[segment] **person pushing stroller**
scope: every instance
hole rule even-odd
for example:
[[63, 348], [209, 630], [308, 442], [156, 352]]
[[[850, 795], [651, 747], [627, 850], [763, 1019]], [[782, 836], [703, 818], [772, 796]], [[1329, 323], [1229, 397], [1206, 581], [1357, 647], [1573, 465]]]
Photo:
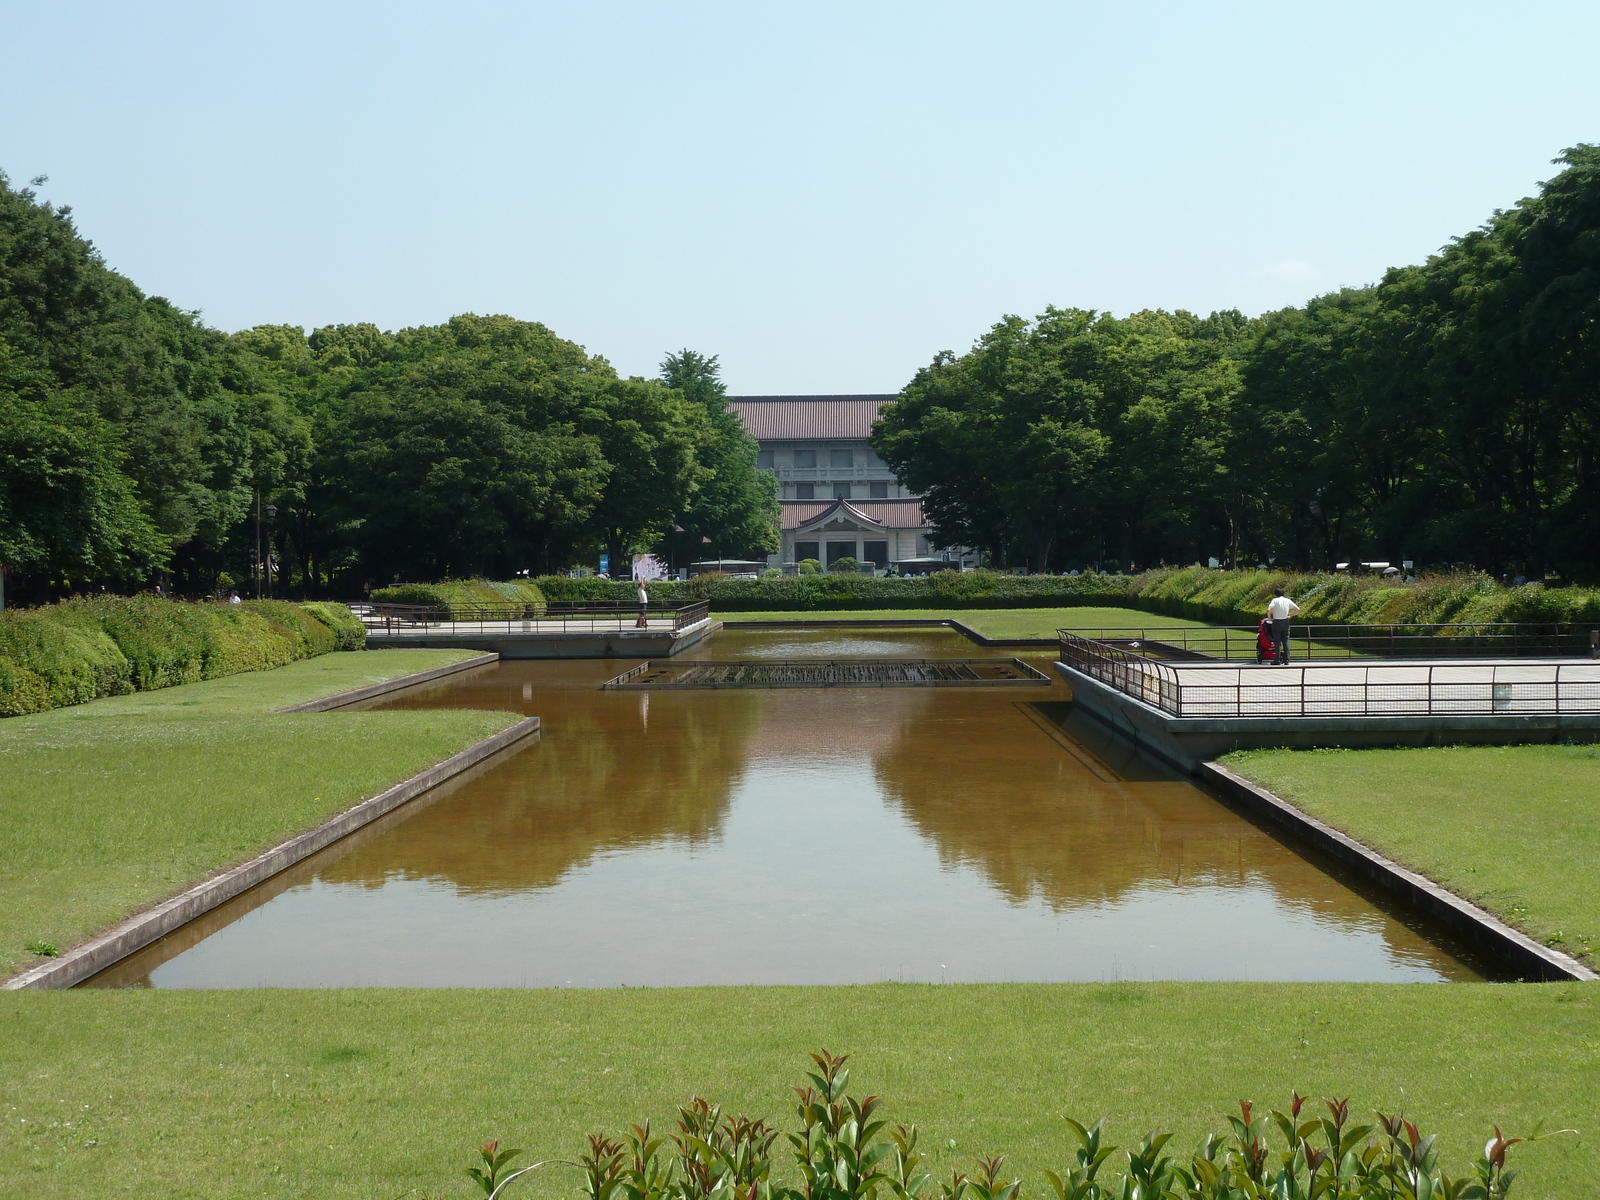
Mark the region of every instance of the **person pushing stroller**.
[[1266, 616], [1258, 627], [1257, 650], [1257, 663], [1263, 662], [1268, 654], [1272, 655], [1273, 665], [1286, 665], [1289, 661], [1290, 618], [1301, 611], [1300, 606], [1286, 596], [1283, 587], [1276, 587], [1274, 597], [1269, 603]]

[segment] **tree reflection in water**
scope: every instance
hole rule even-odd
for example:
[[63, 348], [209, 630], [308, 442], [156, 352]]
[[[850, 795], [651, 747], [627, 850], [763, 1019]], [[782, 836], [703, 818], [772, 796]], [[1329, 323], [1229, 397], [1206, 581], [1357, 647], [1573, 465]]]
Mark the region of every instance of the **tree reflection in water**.
[[[451, 691], [449, 703], [456, 707], [512, 709], [542, 715], [541, 742], [478, 779], [470, 790], [446, 798], [415, 815], [390, 838], [359, 849], [320, 872], [324, 881], [377, 887], [394, 878], [448, 883], [464, 893], [495, 896], [553, 887], [569, 873], [608, 853], [661, 844], [697, 845], [716, 839], [747, 761], [747, 745], [761, 718], [760, 694], [707, 692], [618, 694], [598, 691], [598, 684], [618, 671], [611, 662], [512, 664]], [[430, 708], [441, 702], [436, 690], [406, 699], [405, 707]], [[525, 699], [520, 677], [537, 674], [538, 691]]]

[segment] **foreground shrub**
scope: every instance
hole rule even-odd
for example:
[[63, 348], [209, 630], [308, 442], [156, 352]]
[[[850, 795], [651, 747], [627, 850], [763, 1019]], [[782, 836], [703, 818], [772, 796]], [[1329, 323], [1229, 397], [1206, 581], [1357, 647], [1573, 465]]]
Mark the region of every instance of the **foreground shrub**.
[[[796, 1131], [783, 1134], [800, 1186], [772, 1182], [772, 1149], [781, 1134], [765, 1120], [731, 1116], [697, 1096], [679, 1110], [673, 1137], [653, 1136], [649, 1120], [632, 1126], [619, 1140], [592, 1133], [577, 1160], [552, 1160], [514, 1168], [520, 1149], [501, 1150], [499, 1140], [484, 1143], [482, 1165], [466, 1171], [489, 1200], [501, 1200], [519, 1177], [544, 1166], [566, 1166], [583, 1172], [577, 1191], [588, 1200], [877, 1200], [1019, 1200], [1024, 1181], [1007, 1177], [1004, 1155], [975, 1159], [971, 1171], [953, 1170], [948, 1182], [935, 1182], [915, 1125], [890, 1126], [879, 1114], [882, 1098], [850, 1096], [846, 1058], [823, 1051], [810, 1055], [816, 1067], [794, 1091]], [[1446, 1175], [1436, 1141], [1403, 1116], [1377, 1113], [1375, 1123], [1352, 1122], [1348, 1100], [1328, 1100], [1312, 1111], [1296, 1092], [1285, 1110], [1259, 1115], [1250, 1101], [1240, 1101], [1240, 1115], [1227, 1117], [1227, 1133], [1213, 1133], [1189, 1156], [1168, 1153], [1171, 1134], [1151, 1131], [1123, 1152], [1123, 1164], [1110, 1165], [1117, 1148], [1106, 1141], [1105, 1118], [1088, 1125], [1065, 1118], [1073, 1142], [1070, 1162], [1043, 1172], [1048, 1200], [1448, 1200], [1501, 1200], [1519, 1173], [1505, 1164], [1511, 1148], [1544, 1135], [1506, 1139], [1497, 1126], [1468, 1175]]]
[[92, 618], [57, 608], [8, 611], [0, 621], [0, 715], [11, 716], [80, 703], [98, 696], [120, 694], [133, 690], [132, 671], [128, 659]]
[[470, 617], [482, 611], [519, 607], [530, 613], [544, 613], [546, 606], [546, 595], [538, 583], [525, 580], [498, 582], [481, 579], [448, 581], [432, 584], [401, 584], [373, 590], [370, 598], [375, 603], [422, 605], [450, 613], [452, 617]]
[[269, 600], [230, 604], [192, 604], [151, 596], [124, 597], [98, 596], [70, 600], [56, 605], [0, 613], [0, 716], [22, 715], [114, 695], [275, 667], [343, 647], [364, 646], [365, 631], [344, 606], [328, 605], [344, 614], [320, 616], [301, 605]]

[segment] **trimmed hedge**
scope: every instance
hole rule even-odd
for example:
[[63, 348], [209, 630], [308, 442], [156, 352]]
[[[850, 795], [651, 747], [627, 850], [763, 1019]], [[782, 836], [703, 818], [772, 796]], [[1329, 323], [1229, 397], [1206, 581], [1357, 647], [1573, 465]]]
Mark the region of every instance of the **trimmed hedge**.
[[1537, 582], [1510, 589], [1483, 575], [1463, 573], [1426, 576], [1411, 585], [1377, 577], [1329, 573], [1307, 574], [1263, 570], [1231, 571], [1195, 567], [1150, 571], [1130, 581], [1128, 604], [1168, 615], [1226, 624], [1251, 623], [1259, 620], [1278, 585], [1301, 606], [1300, 619], [1328, 624], [1406, 624], [1508, 622], [1600, 623], [1600, 591], [1572, 588], [1547, 589]]
[[[963, 572], [951, 570], [918, 577], [877, 577], [854, 574], [824, 574], [750, 580], [712, 574], [681, 581], [655, 581], [647, 586], [653, 601], [671, 603], [710, 600], [715, 611], [824, 611], [832, 609], [1016, 608], [1127, 604], [1127, 577], [1110, 575], [1028, 576], [1005, 575], [985, 570]], [[578, 579], [550, 576], [535, 581], [551, 601], [634, 600], [637, 584], [589, 577]]]
[[[1430, 576], [1410, 585], [1367, 575], [1224, 570], [1193, 567], [1157, 569], [1134, 577], [1107, 574], [1015, 576], [988, 571], [941, 571], [928, 576], [901, 578], [832, 573], [751, 580], [715, 574], [648, 584], [653, 601], [674, 604], [708, 599], [718, 612], [1084, 607], [1128, 607], [1219, 624], [1254, 624], [1262, 615], [1279, 584], [1302, 606], [1303, 619], [1332, 624], [1520, 622], [1600, 623], [1600, 590], [1548, 589], [1536, 583], [1510, 589], [1485, 576], [1465, 573]], [[394, 587], [373, 592], [373, 600], [431, 605], [468, 615], [472, 603], [506, 603], [510, 589], [529, 589], [554, 602], [631, 601], [637, 597], [634, 582], [585, 577], [545, 576], [531, 582], [493, 584], [483, 581]]]
[[269, 668], [343, 648], [361, 648], [365, 631], [343, 605], [301, 605], [271, 600], [226, 604], [192, 604], [150, 596], [124, 597], [100, 596], [74, 599], [43, 608], [9, 611], [0, 616], [0, 716], [13, 716], [71, 705], [98, 698]]
[[299, 607], [314, 617], [332, 631], [335, 639], [335, 649], [341, 651], [361, 650], [365, 648], [366, 628], [346, 604], [330, 601], [302, 602]]
[[502, 609], [508, 606], [522, 606], [536, 613], [545, 612], [546, 596], [536, 582], [520, 581], [496, 582], [481, 579], [448, 581], [432, 584], [401, 584], [374, 590], [369, 598], [375, 603], [423, 605], [449, 612], [454, 617], [469, 617], [484, 609]]

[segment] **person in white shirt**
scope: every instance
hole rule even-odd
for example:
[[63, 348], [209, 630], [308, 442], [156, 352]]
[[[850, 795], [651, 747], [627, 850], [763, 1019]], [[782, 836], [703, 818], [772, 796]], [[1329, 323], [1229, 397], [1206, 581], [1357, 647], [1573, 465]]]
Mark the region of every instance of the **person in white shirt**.
[[649, 601], [649, 596], [645, 581], [641, 579], [637, 581], [638, 602], [640, 611], [635, 626], [642, 628], [647, 627], [647, 609]]
[[1291, 616], [1300, 612], [1300, 607], [1291, 599], [1286, 596], [1283, 588], [1278, 586], [1275, 590], [1275, 596], [1268, 606], [1267, 615], [1271, 623], [1271, 631], [1276, 650], [1275, 665], [1286, 665], [1289, 660], [1289, 633]]

